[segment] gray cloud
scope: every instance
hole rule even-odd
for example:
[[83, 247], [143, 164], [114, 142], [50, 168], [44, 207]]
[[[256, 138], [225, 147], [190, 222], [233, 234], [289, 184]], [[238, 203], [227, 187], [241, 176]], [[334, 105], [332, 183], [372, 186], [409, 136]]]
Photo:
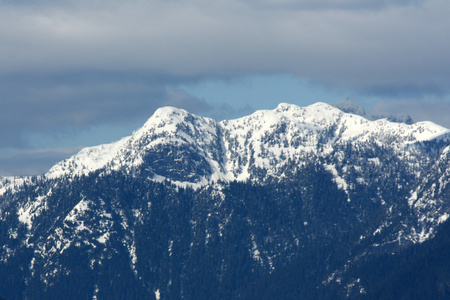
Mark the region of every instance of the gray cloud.
[[[447, 92], [450, 75], [450, 62], [445, 58], [450, 49], [450, 41], [447, 37], [450, 27], [450, 3], [440, 0], [416, 1], [364, 1], [367, 9], [355, 11], [362, 1], [318, 1], [322, 9], [311, 10], [263, 9], [252, 1], [136, 1], [126, 2], [120, 1], [73, 2], [67, 1], [57, 5], [47, 4], [33, 10], [28, 6], [4, 6], [0, 14], [1, 65], [4, 75], [19, 72], [72, 72], [89, 69], [95, 69], [115, 72], [132, 71], [153, 72], [161, 76], [182, 77], [234, 76], [255, 73], [281, 72], [334, 86], [356, 89], [370, 94], [391, 88], [414, 86], [420, 83], [431, 92], [437, 89]], [[298, 1], [302, 6], [309, 7], [313, 1]], [[377, 8], [369, 9], [377, 3], [381, 3]], [[292, 1], [280, 1], [287, 4]]]
[[394, 1], [390, 0], [368, 0], [364, 1], [356, 0], [258, 0], [260, 1], [252, 0], [246, 0], [250, 3], [255, 6], [266, 8], [291, 9], [314, 10], [347, 10], [352, 9], [359, 10], [363, 9], [365, 10], [380, 9], [392, 6], [404, 6], [417, 4], [423, 2], [423, 0], [398, 0]]

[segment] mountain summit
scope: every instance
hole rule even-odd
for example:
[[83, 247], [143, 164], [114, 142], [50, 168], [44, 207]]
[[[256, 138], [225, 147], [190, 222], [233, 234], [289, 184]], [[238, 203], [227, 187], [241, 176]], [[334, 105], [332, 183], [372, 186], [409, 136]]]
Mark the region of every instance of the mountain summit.
[[[447, 228], [450, 206], [450, 130], [429, 122], [409, 124], [386, 119], [368, 120], [358, 107], [318, 103], [305, 107], [281, 103], [276, 109], [259, 111], [242, 118], [218, 122], [172, 107], [159, 108], [141, 128], [117, 142], [83, 149], [77, 154], [53, 166], [48, 173], [37, 177], [1, 178], [0, 186], [0, 299], [210, 299], [211, 295], [218, 299], [300, 298], [305, 299], [377, 298], [387, 276], [395, 276], [397, 271], [408, 272], [403, 266], [427, 245], [439, 245], [440, 228]], [[435, 287], [414, 294], [440, 297], [450, 292], [446, 287], [447, 278], [440, 273]]]

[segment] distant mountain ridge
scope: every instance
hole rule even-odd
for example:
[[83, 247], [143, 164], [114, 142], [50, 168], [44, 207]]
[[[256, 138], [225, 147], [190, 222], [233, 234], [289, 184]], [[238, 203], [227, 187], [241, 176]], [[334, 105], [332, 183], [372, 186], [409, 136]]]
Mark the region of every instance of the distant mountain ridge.
[[[363, 271], [362, 266], [375, 263], [380, 255], [395, 254], [433, 238], [437, 229], [450, 216], [450, 130], [429, 122], [409, 124], [382, 119], [368, 120], [364, 111], [350, 103], [341, 103], [341, 109], [323, 102], [304, 107], [283, 103], [273, 110], [258, 111], [246, 117], [218, 122], [172, 107], [159, 108], [141, 128], [117, 142], [83, 149], [77, 154], [57, 164], [42, 176], [0, 179], [0, 268], [0, 296], [9, 299], [60, 299], [64, 297], [102, 299], [208, 299], [212, 293], [219, 299], [261, 299], [276, 291], [281, 298], [356, 298], [377, 290], [377, 281]], [[271, 283], [285, 288], [278, 291]], [[86, 286], [83, 291], [75, 287]]]
[[348, 99], [345, 99], [338, 102], [331, 103], [331, 105], [347, 113], [355, 114], [361, 116], [370, 120], [376, 120], [385, 118], [389, 121], [392, 122], [409, 124], [410, 125], [414, 123], [413, 118], [409, 115], [404, 113], [402, 114], [390, 114], [386, 115], [382, 114], [372, 114], [374, 113], [366, 114], [366, 113], [363, 107], [355, 103]]

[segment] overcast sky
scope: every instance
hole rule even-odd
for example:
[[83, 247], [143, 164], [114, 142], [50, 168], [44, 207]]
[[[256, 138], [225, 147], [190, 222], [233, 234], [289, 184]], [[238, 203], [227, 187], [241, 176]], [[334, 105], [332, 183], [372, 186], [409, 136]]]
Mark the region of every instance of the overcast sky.
[[305, 106], [317, 102], [335, 102], [347, 97], [375, 113], [409, 113], [416, 121], [431, 120], [450, 129], [450, 38], [450, 0], [255, 0], [107, 0], [0, 0], [0, 175], [24, 175], [44, 173], [53, 164], [84, 147], [113, 141], [129, 134], [143, 124], [158, 107], [169, 105], [184, 108], [195, 114], [221, 119], [239, 117], [260, 109], [273, 109], [281, 101]]

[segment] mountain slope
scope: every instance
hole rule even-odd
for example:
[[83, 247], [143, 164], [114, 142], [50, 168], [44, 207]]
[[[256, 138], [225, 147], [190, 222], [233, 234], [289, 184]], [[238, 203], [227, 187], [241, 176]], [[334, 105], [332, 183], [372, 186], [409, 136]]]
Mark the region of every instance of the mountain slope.
[[450, 213], [449, 192], [450, 143], [448, 130], [428, 122], [405, 124], [382, 119], [371, 121], [323, 103], [318, 103], [305, 108], [282, 103], [274, 111], [260, 111], [243, 118], [218, 122], [174, 108], [161, 108], [139, 129], [130, 136], [111, 144], [87, 148], [70, 158], [57, 164], [46, 175], [29, 178], [3, 178], [0, 190], [0, 296], [9, 299], [60, 299], [64, 297], [98, 299], [208, 299], [212, 293], [219, 299], [260, 299], [278, 293], [286, 298], [353, 298], [376, 292], [376, 287], [367, 281], [362, 267], [381, 255], [401, 253], [433, 237], [438, 226], [446, 221]]

